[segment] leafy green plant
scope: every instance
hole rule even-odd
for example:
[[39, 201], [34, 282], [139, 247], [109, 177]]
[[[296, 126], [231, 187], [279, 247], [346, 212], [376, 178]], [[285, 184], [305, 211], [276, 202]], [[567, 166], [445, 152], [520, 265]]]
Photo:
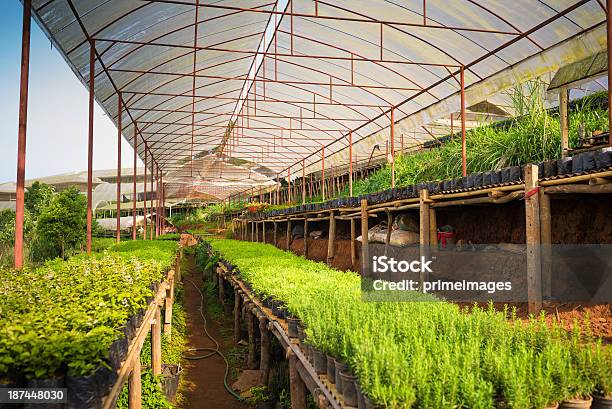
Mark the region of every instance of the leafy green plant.
[[404, 295], [402, 299], [414, 302], [368, 301], [368, 294], [362, 294], [360, 278], [356, 273], [337, 271], [324, 264], [310, 261], [266, 244], [215, 239], [210, 242], [213, 250], [221, 253], [226, 260], [239, 267], [241, 276], [260, 298], [271, 296], [284, 302], [292, 314], [298, 316], [306, 325], [307, 341], [321, 350], [346, 362], [358, 377], [362, 389], [370, 398], [384, 407], [447, 408], [495, 408], [501, 402], [508, 408], [524, 409], [541, 408], [569, 397], [584, 396], [597, 392], [612, 367], [612, 349], [594, 341], [589, 332], [581, 332], [578, 325], [571, 336], [557, 324], [547, 325], [545, 317], [535, 317], [526, 323], [512, 320], [512, 310], [496, 311], [493, 306], [464, 308], [418, 293]]
[[117, 245], [103, 253], [76, 256], [66, 261], [59, 259], [49, 261], [39, 268], [31, 268], [16, 272], [6, 269], [0, 270], [0, 377], [50, 378], [59, 375], [68, 374], [74, 376], [90, 375], [98, 366], [104, 364], [111, 344], [122, 335], [120, 331], [130, 317], [145, 308], [152, 293], [150, 284], [160, 281], [172, 262], [177, 246], [175, 242], [147, 241], [137, 245], [132, 253], [124, 253], [117, 250], [128, 244]]

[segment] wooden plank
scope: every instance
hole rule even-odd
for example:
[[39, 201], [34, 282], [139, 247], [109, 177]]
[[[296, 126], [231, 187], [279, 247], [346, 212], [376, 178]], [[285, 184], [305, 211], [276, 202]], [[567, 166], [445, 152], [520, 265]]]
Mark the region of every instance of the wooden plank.
[[161, 303], [164, 297], [167, 286], [167, 282], [162, 282], [154, 299], [149, 306], [146, 312], [142, 322], [129, 346], [125, 361], [119, 369], [117, 373], [117, 379], [110, 391], [103, 399], [103, 409], [109, 409], [114, 408], [116, 399], [125, 383], [127, 382], [133, 367], [136, 365], [136, 361], [140, 359], [140, 355], [143, 344], [150, 330], [155, 311]]
[[335, 255], [335, 246], [336, 226], [336, 222], [333, 209], [329, 214], [329, 220], [328, 239], [327, 260], [327, 264], [331, 264], [332, 261]]
[[291, 348], [287, 348], [286, 354], [289, 362], [290, 391], [291, 397], [291, 409], [307, 409], [306, 394], [306, 390], [305, 385], [297, 370], [296, 363], [297, 365], [297, 357]]
[[141, 373], [141, 367], [140, 358], [138, 357], [135, 361], [132, 369], [129, 376], [128, 387], [128, 405], [129, 409], [141, 409], [142, 407], [141, 400], [142, 396]]
[[350, 219], [350, 247], [351, 265], [353, 270], [355, 269], [356, 263], [356, 255], [355, 242], [356, 234], [355, 229], [356, 231], [355, 221], [354, 219]]
[[308, 223], [308, 218], [305, 218], [304, 221], [304, 235], [303, 252], [304, 258], [307, 258], [308, 256], [308, 238], [309, 234]]
[[539, 193], [529, 195], [538, 185], [538, 167], [535, 165], [527, 165], [525, 168], [525, 205], [526, 219], [527, 271], [527, 285], [528, 309], [529, 313], [537, 314], [541, 310], [542, 302], [541, 252], [540, 221], [539, 198]]
[[542, 274], [542, 296], [543, 300], [550, 300], [552, 293], [552, 234], [551, 219], [550, 196], [541, 188], [539, 192], [540, 207], [539, 211], [540, 217], [540, 231], [541, 247], [542, 251], [541, 256]]
[[262, 242], [265, 243], [266, 243], [266, 231], [265, 220], [263, 220], [262, 223]]
[[291, 238], [291, 218], [288, 218], [287, 221], [286, 243], [286, 249], [289, 250], [290, 250]]
[[[426, 258], [424, 259], [429, 260], [430, 256], [430, 206], [429, 193], [427, 189], [423, 189], [419, 192], [420, 206], [420, 227], [419, 231], [420, 241], [420, 256]], [[419, 281], [422, 288], [424, 282], [429, 280], [428, 273], [424, 271], [420, 272]]]
[[255, 242], [259, 242], [259, 224], [256, 220], [254, 223], [255, 227]]
[[234, 340], [237, 344], [241, 338], [241, 327], [240, 323], [241, 313], [241, 302], [242, 298], [240, 292], [238, 288], [235, 288], [234, 295]]
[[563, 185], [546, 187], [544, 190], [547, 194], [607, 194], [612, 193], [612, 182], [607, 184], [595, 184]]
[[151, 325], [151, 362], [153, 375], [161, 375], [161, 319], [160, 308], [155, 308], [154, 319]]
[[430, 244], [433, 248], [437, 246], [437, 224], [436, 209], [431, 206], [430, 205], [429, 214], [429, 224], [430, 240]]
[[275, 221], [273, 221], [273, 245], [276, 246], [277, 246], [277, 222]]
[[267, 386], [269, 384], [270, 372], [270, 355], [271, 351], [270, 344], [270, 336], [269, 331], [267, 328], [267, 321], [266, 316], [262, 314], [259, 318], [260, 342], [260, 363], [259, 367], [260, 371], [260, 383]]
[[389, 246], [392, 229], [393, 217], [391, 212], [388, 208], [386, 211], [387, 215], [387, 232], [385, 242], [384, 255], [387, 256], [388, 252], [388, 248]]
[[[164, 309], [164, 333], [168, 338], [168, 340], [171, 340], [172, 318], [173, 312], [174, 290], [174, 282], [175, 282], [172, 269], [169, 273], [169, 278], [168, 283], [169, 283], [169, 287], [166, 292], [166, 295]], [[172, 272], [172, 277], [170, 274]]]
[[361, 245], [361, 277], [369, 277], [370, 267], [369, 244], [368, 234], [369, 224], [368, 216], [369, 217], [367, 209], [368, 207], [367, 199], [361, 199], [361, 234], [362, 238]]

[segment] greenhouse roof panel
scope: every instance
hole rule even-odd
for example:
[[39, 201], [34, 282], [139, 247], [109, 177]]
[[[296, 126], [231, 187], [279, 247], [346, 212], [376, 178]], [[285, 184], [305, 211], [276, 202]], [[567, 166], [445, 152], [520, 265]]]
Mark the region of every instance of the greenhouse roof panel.
[[[547, 73], [604, 49], [606, 11], [599, 0], [536, 1], [522, 0], [509, 3], [490, 0], [430, 0], [423, 2], [405, 2], [397, 0], [359, 0], [347, 2], [300, 0], [259, 1], [251, 0], [53, 0], [34, 0], [34, 15], [84, 85], [88, 85], [90, 42], [95, 44], [95, 99], [116, 123], [119, 92], [121, 96], [123, 133], [134, 144], [135, 123], [139, 156], [144, 157], [145, 145], [164, 175], [197, 181], [202, 178], [200, 157], [213, 151], [225, 158], [237, 158], [270, 170], [261, 183], [293, 166], [293, 174], [305, 163], [308, 173], [320, 170], [321, 148], [326, 146], [326, 163], [337, 166], [346, 163], [347, 136], [352, 131], [355, 157], [367, 156], [374, 146], [388, 139], [391, 106], [399, 130], [412, 136], [413, 143], [432, 137], [421, 128], [459, 110], [459, 70], [465, 66], [466, 105], [475, 105], [516, 83]], [[209, 168], [205, 177], [217, 184], [221, 168]], [[245, 187], [236, 185], [231, 191]]]

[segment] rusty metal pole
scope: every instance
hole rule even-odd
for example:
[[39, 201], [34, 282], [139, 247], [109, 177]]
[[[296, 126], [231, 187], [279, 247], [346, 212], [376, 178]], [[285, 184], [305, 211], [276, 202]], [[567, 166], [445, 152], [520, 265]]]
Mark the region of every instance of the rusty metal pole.
[[116, 218], [117, 230], [117, 234], [116, 239], [119, 243], [121, 239], [121, 148], [122, 126], [122, 106], [121, 93], [118, 93], [118, 113], [117, 126], [118, 130], [117, 161], [117, 184], [116, 188], [117, 192], [117, 213]]
[[24, 0], [22, 31], [21, 65], [20, 90], [18, 133], [18, 145], [16, 199], [16, 216], [15, 233], [14, 256], [14, 263], [15, 269], [21, 269], [23, 266], [23, 239], [24, 217], [24, 199], [25, 177], [26, 144], [27, 128], [27, 118], [28, 96], [29, 72], [30, 40], [31, 18], [31, 0]]
[[464, 177], [467, 175], [466, 152], [466, 138], [465, 115], [465, 95], [464, 72], [464, 66], [461, 66], [460, 71], [460, 85], [461, 89], [460, 93], [461, 105], [461, 122], [462, 144], [462, 174]]
[[322, 146], [321, 152], [322, 156], [322, 167], [321, 182], [322, 196], [322, 200], [325, 201], [325, 146]]
[[306, 160], [302, 159], [302, 203], [303, 205], [306, 201], [306, 187], [305, 168], [305, 161]]
[[91, 253], [92, 237], [92, 195], [93, 173], [93, 150], [94, 114], [94, 93], [95, 71], [95, 41], [91, 40], [90, 44], [89, 69], [89, 106], [88, 141], [88, 164], [87, 187], [87, 254]]
[[349, 196], [352, 197], [353, 195], [353, 160], [352, 147], [353, 149], [352, 142], [352, 131], [349, 131]]
[[391, 166], [391, 187], [395, 189], [395, 159], [394, 155], [395, 151], [394, 146], [394, 107], [391, 107], [390, 116], [391, 123], [390, 128], [390, 144]]
[[156, 168], [156, 175], [155, 184], [156, 188], [155, 203], [156, 207], [155, 230], [155, 237], [157, 238], [159, 235], [159, 192], [160, 194], [159, 185], [159, 168]]
[[291, 191], [291, 167], [288, 167], [288, 203], [291, 203], [292, 198]]
[[[612, 20], [611, 16], [612, 4], [612, 0], [606, 0], [607, 8], [607, 47], [608, 69], [608, 79], [612, 78], [612, 26], [611, 28]], [[610, 85], [610, 80], [608, 80], [608, 103], [609, 129], [612, 125], [612, 89]], [[612, 137], [608, 136], [609, 147], [610, 145], [612, 148]]]
[[137, 149], [138, 145], [137, 136], [137, 127], [134, 123], [133, 150], [134, 148], [133, 157], [133, 196], [132, 219], [132, 239], [136, 240], [136, 226], [137, 194]]
[[150, 194], [151, 196], [150, 201], [151, 221], [150, 239], [153, 240], [155, 226], [153, 222], [154, 203], [153, 199], [154, 169], [153, 171], [154, 167], [153, 155], [149, 151], [149, 155], [151, 158], [150, 187]]
[[146, 141], [143, 141], [145, 149], [144, 150], [144, 178], [143, 182], [144, 190], [143, 207], [144, 211], [143, 213], [144, 217], [143, 223], [144, 229], [143, 236], [143, 240], [146, 240], [147, 236], [146, 231], [147, 233], [147, 146]]

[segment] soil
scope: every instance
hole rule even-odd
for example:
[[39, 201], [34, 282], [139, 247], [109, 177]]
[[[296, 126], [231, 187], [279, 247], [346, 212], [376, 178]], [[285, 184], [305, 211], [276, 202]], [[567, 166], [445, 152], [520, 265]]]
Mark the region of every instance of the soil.
[[[215, 355], [206, 359], [186, 362], [184, 374], [185, 378], [181, 392], [183, 396], [181, 409], [232, 409], [249, 408], [249, 406], [238, 401], [225, 390], [223, 383], [225, 364], [221, 356]], [[199, 311], [201, 298], [199, 292], [184, 278], [184, 294], [188, 340], [187, 348], [204, 347], [214, 348], [214, 344], [205, 334], [203, 330], [203, 321]], [[217, 319], [205, 313], [208, 332], [219, 342], [221, 350], [227, 357], [234, 345], [231, 336], [231, 323], [224, 317]], [[198, 285], [201, 283], [201, 275], [197, 274], [193, 255], [187, 255], [184, 275]], [[228, 383], [232, 384], [233, 380], [229, 378]], [[200, 353], [205, 354], [206, 350]]]

